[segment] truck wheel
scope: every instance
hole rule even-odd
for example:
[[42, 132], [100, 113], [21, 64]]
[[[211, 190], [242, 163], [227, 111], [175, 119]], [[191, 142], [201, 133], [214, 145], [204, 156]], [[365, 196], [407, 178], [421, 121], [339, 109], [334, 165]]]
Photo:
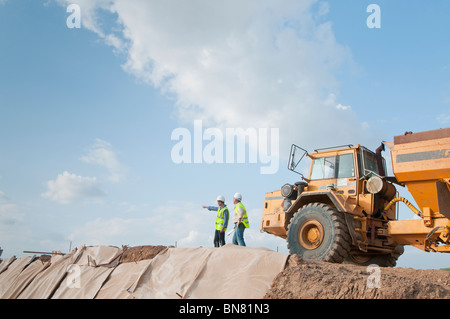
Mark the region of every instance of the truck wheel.
[[331, 206], [320, 203], [311, 203], [301, 208], [292, 218], [288, 227], [287, 236], [288, 248], [291, 254], [297, 254], [302, 258], [308, 260], [321, 260], [329, 262], [340, 263], [348, 256], [350, 250], [351, 238], [343, 215], [335, 210]]
[[345, 259], [344, 263], [353, 264], [363, 266], [368, 266], [372, 264], [376, 264], [380, 267], [395, 267], [398, 259], [404, 252], [404, 247], [401, 245], [397, 246], [392, 254], [370, 255], [366, 255], [357, 253], [351, 254]]

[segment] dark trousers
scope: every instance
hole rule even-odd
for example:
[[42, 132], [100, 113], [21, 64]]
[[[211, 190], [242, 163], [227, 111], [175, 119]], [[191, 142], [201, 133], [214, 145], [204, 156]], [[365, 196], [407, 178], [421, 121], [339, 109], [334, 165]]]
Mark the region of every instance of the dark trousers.
[[217, 247], [224, 246], [225, 244], [225, 232], [221, 232], [220, 230], [215, 230], [214, 242], [214, 246]]

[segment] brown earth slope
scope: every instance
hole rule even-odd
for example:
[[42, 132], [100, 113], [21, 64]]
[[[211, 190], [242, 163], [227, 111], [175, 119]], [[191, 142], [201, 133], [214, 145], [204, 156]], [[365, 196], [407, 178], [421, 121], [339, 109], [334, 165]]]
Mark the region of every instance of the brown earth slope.
[[163, 250], [167, 248], [166, 246], [158, 245], [157, 246], [145, 245], [146, 246], [125, 247], [124, 246], [125, 250], [120, 260], [121, 263], [133, 262], [137, 262], [142, 260], [151, 259], [153, 258]]
[[270, 299], [399, 299], [450, 299], [450, 272], [443, 270], [421, 270], [406, 268], [369, 268], [365, 266], [360, 266], [345, 264], [336, 264], [302, 260], [295, 255], [290, 257], [287, 267], [274, 280], [270, 289], [264, 297]]

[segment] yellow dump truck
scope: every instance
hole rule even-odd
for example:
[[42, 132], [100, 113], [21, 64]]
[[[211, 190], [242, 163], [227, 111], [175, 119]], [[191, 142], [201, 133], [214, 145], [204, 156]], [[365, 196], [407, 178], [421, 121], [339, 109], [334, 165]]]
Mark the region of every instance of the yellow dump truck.
[[[374, 152], [360, 145], [349, 145], [317, 150], [310, 153], [298, 146], [292, 145], [288, 165], [288, 169], [300, 174], [301, 178], [293, 184], [287, 183], [278, 190], [266, 193], [260, 230], [286, 239], [291, 254], [296, 254], [305, 259], [312, 259], [333, 262], [349, 262], [363, 265], [376, 264], [383, 266], [395, 266], [398, 258], [403, 252], [403, 245], [410, 245], [429, 252], [450, 252], [450, 128], [436, 130], [416, 133], [407, 132], [403, 135], [395, 136], [393, 142], [385, 142]], [[386, 162], [382, 155], [386, 145], [390, 148], [394, 176], [386, 176]], [[409, 220], [398, 220], [398, 207], [403, 203], [417, 216]], [[417, 207], [406, 198], [398, 196], [400, 187], [409, 191], [416, 203]], [[311, 159], [309, 173], [306, 177], [299, 169], [307, 158]]]

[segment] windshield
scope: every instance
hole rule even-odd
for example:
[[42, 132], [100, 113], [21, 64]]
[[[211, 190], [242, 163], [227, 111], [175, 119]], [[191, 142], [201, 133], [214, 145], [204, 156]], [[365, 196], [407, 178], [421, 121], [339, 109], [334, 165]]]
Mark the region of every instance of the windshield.
[[324, 179], [339, 178], [354, 177], [355, 175], [353, 156], [353, 154], [341, 154], [343, 155], [332, 156], [314, 159], [313, 161], [311, 175], [310, 179], [313, 180]]

